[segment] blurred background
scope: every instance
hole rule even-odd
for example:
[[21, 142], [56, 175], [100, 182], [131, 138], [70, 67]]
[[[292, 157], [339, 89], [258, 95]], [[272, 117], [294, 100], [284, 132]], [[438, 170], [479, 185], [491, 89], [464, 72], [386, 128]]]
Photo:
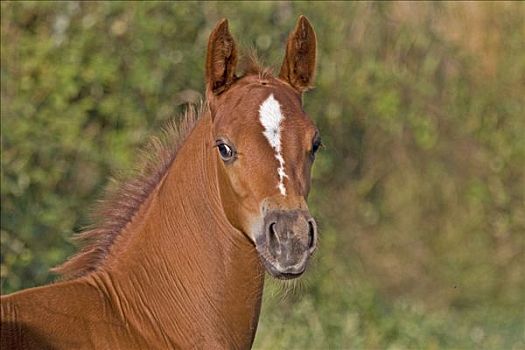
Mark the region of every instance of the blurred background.
[[192, 2], [177, 3], [95, 2], [1, 2], [1, 285], [3, 294], [54, 281], [48, 270], [75, 251], [69, 237], [89, 224], [89, 209], [101, 195], [110, 176], [134, 168], [137, 151], [169, 118], [176, 118], [186, 105], [202, 99], [206, 42], [211, 29], [220, 18], [229, 17], [231, 31], [244, 48], [255, 47], [266, 64], [279, 68], [284, 52], [284, 43], [299, 14], [307, 15], [316, 29], [319, 44], [317, 86], [305, 96], [305, 108], [319, 126], [326, 146], [315, 163], [310, 204], [321, 225], [320, 247], [313, 265], [299, 283], [285, 285], [268, 280], [255, 349], [441, 349], [525, 349], [525, 4], [518, 2], [477, 3], [265, 2], [236, 3]]

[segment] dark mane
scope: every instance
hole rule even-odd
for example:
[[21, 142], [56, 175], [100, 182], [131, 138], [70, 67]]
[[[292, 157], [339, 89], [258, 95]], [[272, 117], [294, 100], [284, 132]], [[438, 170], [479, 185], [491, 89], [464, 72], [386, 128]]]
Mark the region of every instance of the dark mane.
[[141, 159], [137, 163], [143, 165], [137, 169], [134, 178], [127, 180], [115, 180], [108, 189], [104, 198], [95, 209], [93, 217], [95, 223], [87, 230], [74, 236], [74, 240], [80, 242], [83, 247], [63, 264], [52, 269], [53, 272], [61, 275], [63, 279], [71, 279], [83, 276], [94, 271], [101, 265], [108, 254], [115, 239], [136, 214], [141, 206], [163, 177], [175, 159], [178, 151], [196, 124], [201, 114], [205, 113], [205, 104], [201, 104], [198, 110], [192, 106], [187, 109], [178, 125], [174, 119], [170, 121], [164, 129], [160, 137], [151, 137], [146, 147], [142, 150]]

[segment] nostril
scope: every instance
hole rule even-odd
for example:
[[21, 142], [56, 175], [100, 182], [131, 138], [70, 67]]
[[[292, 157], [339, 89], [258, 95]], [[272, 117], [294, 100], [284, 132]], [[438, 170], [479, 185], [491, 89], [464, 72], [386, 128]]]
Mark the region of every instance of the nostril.
[[308, 220], [309, 229], [308, 244], [308, 248], [309, 250], [313, 250], [315, 248], [316, 238], [316, 226], [315, 221], [311, 219], [312, 220]]
[[277, 233], [276, 235], [275, 227], [276, 223], [271, 223], [269, 227], [269, 231], [271, 236], [275, 236], [276, 238]]
[[268, 229], [269, 235], [268, 240], [269, 238], [269, 245], [275, 253], [279, 254], [280, 247], [279, 246], [279, 239], [277, 235], [276, 228], [276, 223], [271, 223]]

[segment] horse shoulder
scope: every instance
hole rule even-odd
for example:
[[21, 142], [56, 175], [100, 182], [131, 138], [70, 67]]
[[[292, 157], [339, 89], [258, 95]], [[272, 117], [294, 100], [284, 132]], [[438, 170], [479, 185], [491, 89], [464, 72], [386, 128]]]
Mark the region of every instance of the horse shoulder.
[[1, 297], [1, 349], [40, 349], [51, 348], [55, 349], [86, 348], [109, 348], [119, 342], [119, 335], [126, 333], [126, 327], [114, 314], [111, 307], [105, 300], [103, 294], [91, 285], [80, 280], [73, 280], [25, 290]]

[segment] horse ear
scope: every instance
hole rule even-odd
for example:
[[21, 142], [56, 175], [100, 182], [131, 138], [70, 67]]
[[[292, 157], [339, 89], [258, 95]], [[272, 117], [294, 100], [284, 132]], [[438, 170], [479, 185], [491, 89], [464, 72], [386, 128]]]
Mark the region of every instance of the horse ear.
[[207, 91], [217, 95], [223, 92], [232, 84], [235, 79], [235, 70], [238, 56], [236, 46], [233, 38], [229, 31], [227, 19], [222, 19], [216, 26], [210, 35], [208, 43], [206, 66], [206, 81]]
[[285, 57], [278, 76], [292, 85], [297, 91], [303, 92], [312, 87], [314, 77], [316, 61], [316, 34], [308, 19], [304, 16], [300, 16], [294, 30], [290, 35], [287, 42]]

